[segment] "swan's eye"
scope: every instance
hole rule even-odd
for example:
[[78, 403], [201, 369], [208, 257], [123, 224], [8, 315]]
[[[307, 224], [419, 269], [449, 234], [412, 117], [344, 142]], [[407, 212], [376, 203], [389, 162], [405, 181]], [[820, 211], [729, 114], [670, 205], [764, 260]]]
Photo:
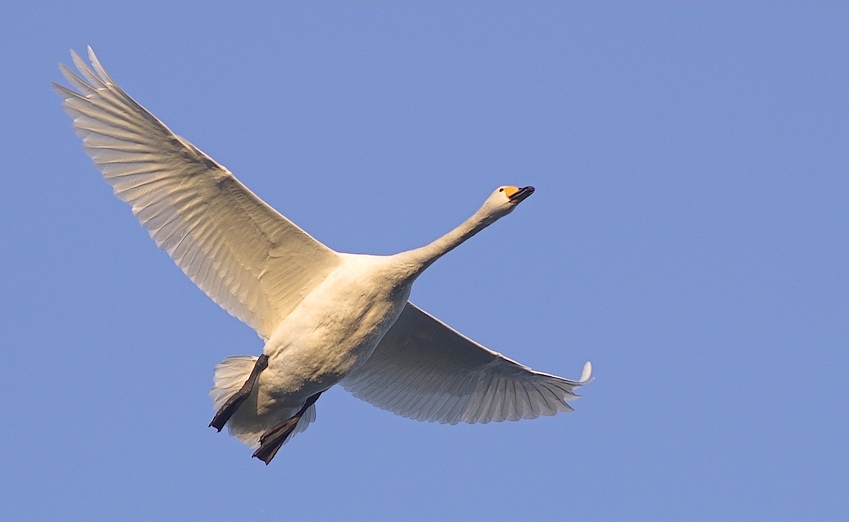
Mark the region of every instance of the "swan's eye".
[[499, 187], [499, 192], [503, 192], [504, 190], [504, 189], [502, 186], [500, 189]]

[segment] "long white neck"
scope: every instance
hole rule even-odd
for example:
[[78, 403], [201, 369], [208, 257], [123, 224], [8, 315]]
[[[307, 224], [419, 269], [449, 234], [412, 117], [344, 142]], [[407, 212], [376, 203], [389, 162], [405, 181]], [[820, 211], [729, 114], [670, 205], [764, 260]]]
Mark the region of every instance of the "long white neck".
[[457, 227], [429, 244], [397, 255], [405, 267], [405, 279], [411, 281], [418, 277], [425, 269], [438, 259], [495, 221], [497, 217], [485, 211], [483, 206], [469, 218]]

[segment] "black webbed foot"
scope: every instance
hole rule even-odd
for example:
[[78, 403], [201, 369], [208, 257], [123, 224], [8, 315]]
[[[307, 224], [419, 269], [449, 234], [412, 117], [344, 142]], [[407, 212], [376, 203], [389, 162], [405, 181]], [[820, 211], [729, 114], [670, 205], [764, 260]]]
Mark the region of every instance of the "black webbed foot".
[[260, 447], [254, 452], [252, 456], [262, 460], [267, 466], [283, 444], [295, 429], [298, 423], [308, 408], [316, 402], [321, 393], [321, 392], [309, 397], [297, 414], [265, 432], [260, 439]]
[[244, 384], [234, 395], [230, 397], [218, 411], [208, 426], [216, 428], [219, 432], [240, 406], [250, 395], [255, 385], [259, 375], [268, 366], [268, 359], [267, 355], [263, 354], [258, 358], [250, 375]]

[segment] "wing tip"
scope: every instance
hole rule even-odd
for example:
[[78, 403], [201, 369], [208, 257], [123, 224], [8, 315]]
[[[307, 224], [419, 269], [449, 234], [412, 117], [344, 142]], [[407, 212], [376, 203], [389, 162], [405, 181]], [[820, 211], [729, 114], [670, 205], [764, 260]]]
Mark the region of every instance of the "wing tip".
[[584, 364], [581, 375], [578, 381], [582, 385], [593, 381], [594, 379], [592, 376], [592, 365], [590, 361], [588, 361]]

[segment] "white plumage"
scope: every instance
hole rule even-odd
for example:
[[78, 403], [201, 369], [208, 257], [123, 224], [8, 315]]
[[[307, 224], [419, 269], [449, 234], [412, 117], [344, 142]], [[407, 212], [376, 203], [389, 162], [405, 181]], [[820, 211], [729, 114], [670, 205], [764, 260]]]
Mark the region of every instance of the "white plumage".
[[[263, 351], [268, 366], [260, 368], [256, 357], [231, 357], [216, 366], [212, 396], [218, 413], [246, 387], [246, 395], [226, 422], [231, 433], [249, 445], [275, 446], [259, 457], [268, 462], [292, 434], [304, 430], [315, 417], [315, 398], [337, 382], [357, 397], [408, 418], [454, 424], [526, 419], [572, 410], [567, 401], [577, 398], [573, 391], [590, 380], [591, 367], [588, 361], [578, 381], [536, 372], [470, 340], [407, 301], [413, 281], [432, 262], [513, 209], [533, 191], [533, 187], [499, 187], [470, 219], [430, 245], [389, 257], [337, 253], [315, 240], [244, 187], [228, 170], [172, 131], [136, 102], [109, 77], [89, 47], [90, 68], [72, 51], [80, 77], [62, 65], [63, 74], [78, 93], [54, 83], [85, 149], [118, 197], [126, 202], [154, 240], [196, 284], [220, 306], [255, 329], [265, 343]], [[269, 433], [290, 419], [295, 423], [275, 442], [268, 442]], [[250, 379], [256, 365], [258, 377]]]

